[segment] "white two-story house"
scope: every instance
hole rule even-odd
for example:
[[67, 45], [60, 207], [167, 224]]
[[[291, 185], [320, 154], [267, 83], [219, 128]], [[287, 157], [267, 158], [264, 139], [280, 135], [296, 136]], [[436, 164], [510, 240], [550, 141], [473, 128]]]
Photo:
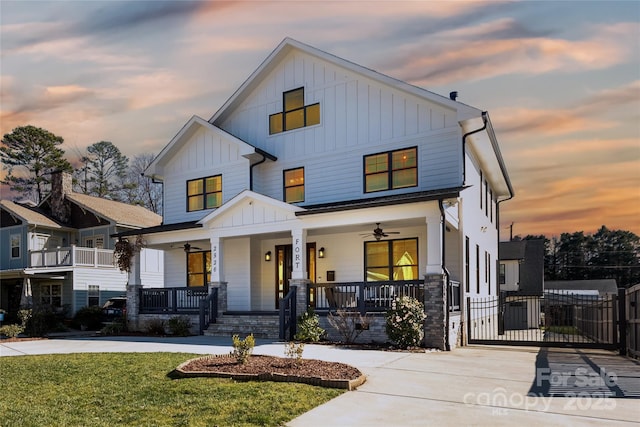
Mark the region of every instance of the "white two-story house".
[[[114, 255], [115, 240], [111, 237], [113, 233], [149, 227], [161, 223], [161, 217], [145, 208], [73, 192], [71, 175], [64, 173], [54, 173], [52, 177], [52, 192], [40, 205], [22, 204], [7, 200], [0, 200], [0, 287], [0, 308], [8, 312], [7, 318], [17, 322], [17, 312], [21, 306], [46, 305], [71, 317], [80, 308], [93, 305], [102, 305], [108, 298], [126, 295], [127, 275], [116, 266]], [[164, 274], [164, 260], [162, 251], [146, 250], [141, 255], [142, 280], [149, 286], [163, 286]]]
[[[313, 305], [318, 312], [337, 306], [379, 311], [388, 307], [390, 299], [405, 292], [434, 304], [427, 308], [428, 322], [447, 323], [436, 328], [436, 340], [454, 340], [464, 314], [464, 295], [497, 295], [498, 228], [500, 204], [514, 195], [488, 113], [379, 73], [288, 38], [279, 45], [209, 120], [193, 116], [164, 148], [145, 173], [163, 184], [164, 204], [163, 225], [140, 231], [149, 247], [165, 250], [165, 283], [169, 286], [222, 286], [224, 290], [224, 314], [274, 314], [292, 286], [296, 286], [300, 308]], [[426, 282], [439, 284], [445, 294], [430, 300], [430, 290], [423, 291]]]

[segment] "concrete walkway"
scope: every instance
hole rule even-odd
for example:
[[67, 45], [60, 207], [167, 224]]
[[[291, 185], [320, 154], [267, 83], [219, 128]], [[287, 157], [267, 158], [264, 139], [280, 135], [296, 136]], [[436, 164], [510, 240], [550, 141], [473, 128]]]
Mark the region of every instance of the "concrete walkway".
[[[341, 362], [356, 366], [367, 375], [367, 382], [355, 391], [346, 393], [291, 421], [289, 427], [328, 426], [457, 426], [466, 425], [508, 426], [519, 425], [608, 426], [639, 425], [640, 418], [640, 363], [605, 351], [570, 349], [550, 349], [529, 347], [473, 346], [456, 349], [452, 352], [432, 352], [412, 353], [346, 349], [323, 345], [305, 345], [304, 357]], [[0, 340], [0, 356], [87, 352], [187, 352], [201, 354], [222, 354], [230, 352], [231, 340], [227, 338], [197, 336], [185, 338], [120, 337], [84, 337], [5, 343]], [[254, 353], [284, 356], [284, 344], [265, 340], [258, 340]]]

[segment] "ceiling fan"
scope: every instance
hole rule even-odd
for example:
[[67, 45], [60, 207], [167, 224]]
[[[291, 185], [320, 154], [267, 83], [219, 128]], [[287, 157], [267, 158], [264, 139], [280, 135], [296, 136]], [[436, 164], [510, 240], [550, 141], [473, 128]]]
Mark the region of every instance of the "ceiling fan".
[[382, 239], [383, 237], [387, 237], [391, 234], [400, 234], [400, 232], [388, 231], [390, 232], [384, 232], [382, 228], [380, 227], [380, 223], [376, 223], [376, 228], [374, 228], [373, 233], [368, 233], [362, 234], [360, 235], [364, 237], [368, 236], [372, 236], [378, 241]]
[[201, 248], [192, 246], [191, 245], [189, 242], [187, 242], [183, 245], [175, 244], [176, 245], [171, 245], [171, 248], [174, 249], [181, 248], [186, 252], [188, 253], [189, 252], [192, 250], [198, 251], [202, 250]]

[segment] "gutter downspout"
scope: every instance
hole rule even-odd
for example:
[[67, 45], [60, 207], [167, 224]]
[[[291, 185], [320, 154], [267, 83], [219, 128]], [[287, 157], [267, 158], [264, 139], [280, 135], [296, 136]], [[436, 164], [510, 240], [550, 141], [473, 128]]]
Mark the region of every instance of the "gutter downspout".
[[[483, 126], [479, 128], [466, 133], [462, 137], [462, 186], [466, 186], [466, 146], [467, 138], [472, 135], [476, 133], [481, 132], [487, 129], [488, 121], [488, 111], [482, 111], [481, 115], [483, 122]], [[467, 311], [465, 307], [466, 298], [461, 298], [461, 333], [463, 333], [465, 324], [468, 319], [465, 318], [465, 314]], [[464, 337], [462, 337], [462, 342], [464, 345]], [[447, 318], [448, 316], [448, 310], [447, 312]], [[448, 342], [448, 336], [447, 338], [447, 344]], [[497, 206], [497, 211], [499, 210]], [[465, 282], [465, 286], [467, 285]]]
[[462, 138], [462, 165], [463, 169], [462, 174], [462, 185], [464, 186], [466, 183], [466, 149], [465, 151], [466, 141], [467, 137], [479, 132], [486, 130], [488, 121], [487, 116], [487, 110], [482, 112], [483, 125], [482, 127], [464, 134]]
[[445, 351], [451, 351], [450, 342], [450, 303], [449, 299], [451, 292], [450, 273], [446, 267], [445, 259], [446, 255], [445, 248], [446, 250], [446, 221], [444, 208], [442, 199], [438, 199], [438, 203], [441, 215], [441, 228], [442, 238], [441, 249], [442, 253], [441, 258], [441, 267], [446, 277], [446, 289], [445, 320], [446, 324], [445, 343]]
[[262, 159], [259, 161], [255, 163], [250, 166], [250, 177], [249, 190], [253, 191], [253, 168], [265, 162], [266, 160], [266, 156], [262, 153], [258, 152], [256, 152], [262, 156]]

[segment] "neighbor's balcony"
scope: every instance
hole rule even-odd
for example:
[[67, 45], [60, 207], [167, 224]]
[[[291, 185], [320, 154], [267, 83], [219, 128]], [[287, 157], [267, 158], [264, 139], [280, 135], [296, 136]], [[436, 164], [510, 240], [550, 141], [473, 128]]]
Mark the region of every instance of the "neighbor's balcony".
[[30, 268], [41, 268], [66, 266], [73, 267], [77, 266], [82, 267], [106, 268], [115, 266], [114, 250], [72, 246], [70, 247], [60, 247], [53, 249], [46, 249], [29, 252], [30, 256]]

